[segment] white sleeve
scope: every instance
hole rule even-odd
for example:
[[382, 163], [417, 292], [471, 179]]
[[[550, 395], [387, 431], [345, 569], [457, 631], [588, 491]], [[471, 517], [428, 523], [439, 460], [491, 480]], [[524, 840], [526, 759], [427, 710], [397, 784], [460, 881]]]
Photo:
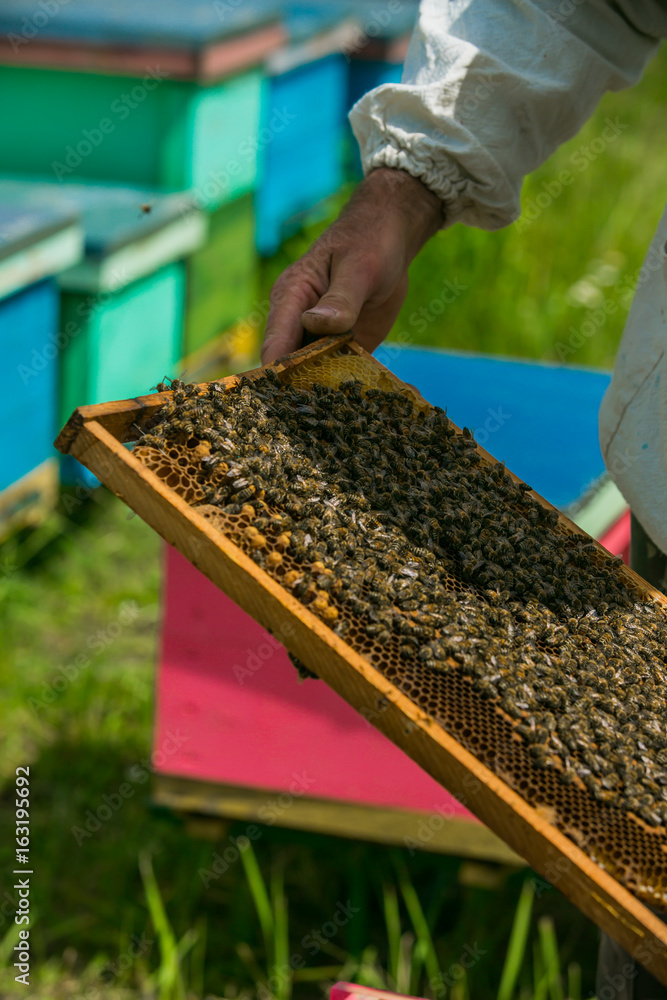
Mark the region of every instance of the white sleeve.
[[522, 179], [550, 156], [556, 147], [575, 134], [592, 113], [605, 91], [624, 88], [636, 82], [667, 31], [667, 4], [651, 0], [530, 0], [422, 0], [401, 83], [383, 85], [363, 96], [350, 113], [350, 121], [359, 144], [365, 173], [380, 166], [404, 169], [442, 198], [448, 225], [458, 221], [493, 231], [515, 220], [519, 215]]

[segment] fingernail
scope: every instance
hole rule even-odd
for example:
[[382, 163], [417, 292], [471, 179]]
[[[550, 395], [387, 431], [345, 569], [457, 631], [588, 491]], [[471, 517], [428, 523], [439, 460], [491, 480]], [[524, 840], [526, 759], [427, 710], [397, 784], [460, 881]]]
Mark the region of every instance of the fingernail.
[[338, 317], [339, 313], [334, 307], [324, 305], [326, 306], [316, 306], [306, 311], [306, 315], [313, 315], [331, 318]]

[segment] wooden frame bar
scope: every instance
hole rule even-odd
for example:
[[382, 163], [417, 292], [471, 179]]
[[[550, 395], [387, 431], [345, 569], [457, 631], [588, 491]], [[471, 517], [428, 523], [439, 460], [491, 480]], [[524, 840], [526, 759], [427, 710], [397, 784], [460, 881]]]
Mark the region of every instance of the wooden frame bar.
[[[287, 811], [271, 816], [274, 825], [349, 838], [367, 839], [374, 842], [402, 846], [413, 843], [422, 850], [517, 866], [522, 866], [522, 860], [484, 826], [467, 820], [450, 817], [436, 829], [429, 825], [432, 813], [304, 796], [293, 800]], [[280, 789], [259, 789], [194, 779], [178, 775], [159, 773], [152, 776], [152, 802], [182, 813], [261, 823], [266, 804], [281, 795]], [[429, 830], [429, 838], [419, 838], [420, 823]]]

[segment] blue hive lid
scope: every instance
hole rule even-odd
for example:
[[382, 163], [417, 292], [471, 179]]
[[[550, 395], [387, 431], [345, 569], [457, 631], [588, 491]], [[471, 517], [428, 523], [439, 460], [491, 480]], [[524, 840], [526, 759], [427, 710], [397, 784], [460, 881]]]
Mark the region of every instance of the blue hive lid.
[[[137, 0], [71, 0], [58, 8], [57, 14], [38, 24], [38, 40], [46, 39], [100, 45], [161, 46], [178, 48], [205, 45], [218, 40], [249, 32], [278, 19], [281, 5], [272, 0]], [[0, 7], [0, 34], [14, 34], [22, 37], [26, 24], [32, 25], [36, 10], [34, 0], [2, 0]]]
[[[205, 237], [206, 223], [202, 213], [195, 209], [192, 196], [185, 194], [163, 194], [117, 185], [73, 184], [0, 177], [0, 204], [13, 204], [28, 212], [57, 213], [79, 217], [84, 231], [85, 261], [71, 272], [64, 274], [61, 279], [64, 285], [83, 289], [106, 287], [105, 280], [100, 284], [101, 267], [120, 274], [122, 269], [126, 274], [126, 283], [190, 253], [202, 243]], [[132, 255], [118, 258], [123, 250], [132, 251]]]
[[77, 212], [71, 205], [66, 207], [53, 205], [31, 206], [12, 199], [0, 198], [0, 300], [32, 284], [55, 275], [79, 261], [81, 257], [83, 240]]
[[71, 206], [62, 209], [52, 205], [31, 206], [0, 196], [0, 260], [16, 254], [41, 242], [47, 237], [70, 227], [77, 220], [78, 212]]

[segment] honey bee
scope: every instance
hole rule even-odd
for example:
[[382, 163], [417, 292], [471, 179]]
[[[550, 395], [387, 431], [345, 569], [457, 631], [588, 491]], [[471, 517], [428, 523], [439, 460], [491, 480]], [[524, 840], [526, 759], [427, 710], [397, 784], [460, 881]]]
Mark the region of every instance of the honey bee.
[[395, 635], [401, 671], [439, 686], [462, 673], [473, 694], [512, 729], [530, 766], [542, 771], [556, 767], [558, 778], [600, 801], [610, 801], [651, 825], [667, 823], [667, 748], [663, 744], [662, 695], [667, 679], [667, 621], [662, 613], [630, 592], [616, 566], [583, 535], [553, 533], [559, 516], [537, 501], [526, 484], [514, 482], [503, 466], [480, 460], [471, 431], [456, 432], [441, 409], [416, 410], [410, 397], [347, 378], [336, 389], [314, 383], [303, 389], [269, 368], [261, 378], [241, 378], [228, 389], [212, 382], [204, 389], [166, 378], [155, 388], [169, 397], [150, 425], [142, 428], [137, 454], [168, 467], [173, 441], [190, 453], [208, 502], [230, 519], [245, 517], [232, 537], [248, 554], [362, 653], [373, 644], [388, 646]]

